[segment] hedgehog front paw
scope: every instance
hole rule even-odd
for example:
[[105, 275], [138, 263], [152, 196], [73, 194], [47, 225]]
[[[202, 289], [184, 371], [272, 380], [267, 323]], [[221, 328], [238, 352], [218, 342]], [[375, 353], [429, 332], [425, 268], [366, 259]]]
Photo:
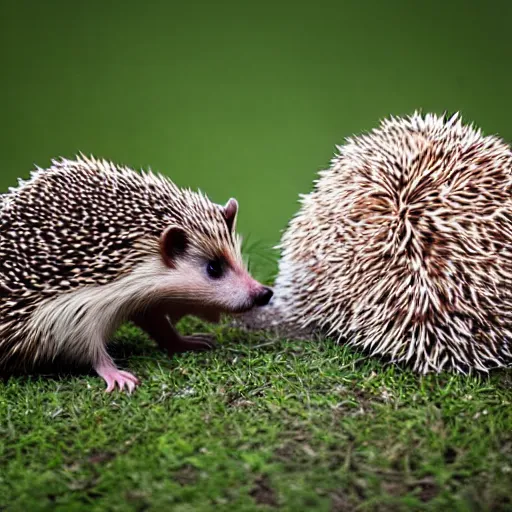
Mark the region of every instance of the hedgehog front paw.
[[107, 384], [105, 392], [110, 393], [117, 387], [122, 391], [125, 387], [130, 395], [139, 383], [139, 380], [131, 373], [117, 369], [113, 364], [104, 364], [96, 367], [95, 369], [99, 376], [103, 378]]
[[113, 391], [117, 385], [122, 392], [125, 386], [129, 394], [131, 394], [135, 388], [140, 382], [133, 374], [123, 371], [119, 370], [109, 378], [105, 378], [107, 385], [105, 392], [109, 393]]
[[209, 350], [214, 349], [216, 345], [214, 336], [210, 334], [203, 334], [199, 333], [189, 336], [180, 336], [179, 340], [178, 340], [169, 347], [169, 351], [171, 354], [176, 353], [180, 353], [190, 351], [205, 351]]

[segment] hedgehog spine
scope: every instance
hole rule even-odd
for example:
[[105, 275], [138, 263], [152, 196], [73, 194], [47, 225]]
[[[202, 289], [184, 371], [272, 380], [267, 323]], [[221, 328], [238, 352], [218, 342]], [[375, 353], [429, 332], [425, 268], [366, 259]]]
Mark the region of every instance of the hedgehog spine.
[[270, 308], [246, 317], [258, 326], [258, 317], [297, 332], [320, 332], [396, 362], [405, 362], [421, 373], [450, 369], [465, 372], [475, 369], [482, 371], [511, 364], [512, 358], [512, 202], [511, 198], [512, 154], [509, 146], [496, 136], [484, 136], [479, 129], [463, 124], [459, 114], [448, 117], [416, 113], [406, 118], [392, 117], [381, 122], [379, 127], [365, 134], [347, 139], [331, 162], [330, 169], [320, 172], [311, 193], [302, 196], [300, 209], [283, 234], [280, 245], [281, 253], [273, 303]]

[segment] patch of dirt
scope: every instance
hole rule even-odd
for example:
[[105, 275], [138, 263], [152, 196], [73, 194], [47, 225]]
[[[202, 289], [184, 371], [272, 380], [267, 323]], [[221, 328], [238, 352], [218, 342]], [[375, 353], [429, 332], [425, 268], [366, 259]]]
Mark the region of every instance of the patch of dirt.
[[331, 501], [331, 505], [330, 512], [346, 512], [355, 510], [356, 504], [353, 499], [343, 491], [339, 490], [332, 492], [330, 495]]
[[334, 471], [340, 468], [347, 461], [347, 445], [340, 446], [339, 443], [331, 443], [323, 449], [318, 446], [318, 442], [311, 438], [311, 433], [299, 430], [287, 432], [285, 439], [275, 448], [272, 460], [278, 462], [283, 465], [284, 469], [292, 471], [298, 468], [303, 469], [307, 467], [311, 468], [317, 465], [322, 466], [326, 465], [330, 470]]
[[388, 478], [388, 480], [382, 482], [382, 488], [389, 494], [395, 496], [402, 496], [410, 492], [418, 496], [420, 500], [426, 503], [430, 501], [436, 497], [439, 491], [439, 489], [433, 477], [427, 477], [410, 482], [403, 481], [403, 475], [387, 475], [383, 478]]
[[252, 489], [249, 494], [254, 500], [258, 505], [266, 505], [272, 507], [278, 507], [278, 502], [277, 497], [275, 492], [272, 488], [269, 481], [268, 476], [262, 475], [255, 480], [254, 485]]
[[186, 465], [181, 467], [178, 471], [174, 473], [173, 478], [178, 483], [183, 486], [196, 484], [198, 479], [198, 470], [190, 465]]
[[229, 405], [233, 407], [240, 408], [246, 407], [250, 407], [254, 405], [254, 402], [249, 400], [243, 399], [237, 399], [230, 403]]
[[145, 492], [138, 490], [134, 490], [130, 491], [127, 491], [125, 495], [126, 500], [127, 500], [136, 512], [144, 512], [150, 508], [150, 501], [147, 494]]
[[433, 479], [426, 478], [416, 484], [419, 488], [419, 492], [418, 497], [424, 502], [429, 502], [437, 496], [439, 489]]
[[444, 452], [443, 455], [444, 459], [447, 464], [451, 464], [456, 461], [457, 453], [455, 449], [451, 447], [447, 447]]
[[335, 390], [340, 398], [339, 402], [333, 409], [333, 415], [334, 419], [343, 421], [347, 415], [353, 416], [368, 415], [374, 414], [374, 405], [377, 403], [388, 403], [389, 397], [384, 398], [384, 394], [379, 395], [360, 388], [356, 385], [350, 386], [339, 385]]
[[304, 443], [297, 440], [290, 441], [278, 447], [274, 452], [273, 459], [283, 464], [285, 469], [293, 469], [297, 467], [304, 467], [311, 464], [313, 457], [308, 452], [308, 448], [304, 448]]
[[240, 408], [253, 406], [255, 402], [249, 400], [239, 393], [235, 392], [227, 392], [225, 396], [226, 404], [231, 407]]
[[96, 486], [99, 481], [99, 477], [88, 477], [90, 478], [85, 478], [72, 481], [68, 484], [68, 488], [73, 491], [88, 491], [92, 489]]
[[115, 457], [114, 454], [106, 452], [98, 452], [100, 453], [95, 453], [88, 457], [87, 461], [92, 464], [98, 464], [110, 461], [111, 460]]

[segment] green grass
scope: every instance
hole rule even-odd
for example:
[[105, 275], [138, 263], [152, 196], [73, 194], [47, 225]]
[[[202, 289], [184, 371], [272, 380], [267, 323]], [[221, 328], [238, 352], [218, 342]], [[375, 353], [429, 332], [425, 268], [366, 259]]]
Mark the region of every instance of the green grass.
[[[0, 510], [19, 511], [71, 510], [184, 511], [317, 510], [321, 511], [370, 510], [512, 510], [512, 374], [503, 371], [488, 378], [446, 375], [421, 377], [331, 343], [285, 341], [246, 333], [225, 326], [217, 327], [219, 350], [166, 358], [140, 332], [128, 326], [119, 331], [116, 356], [121, 366], [137, 374], [143, 383], [132, 396], [104, 393], [104, 383], [92, 374], [12, 378], [0, 384]], [[181, 327], [187, 332], [212, 328], [189, 320]]]

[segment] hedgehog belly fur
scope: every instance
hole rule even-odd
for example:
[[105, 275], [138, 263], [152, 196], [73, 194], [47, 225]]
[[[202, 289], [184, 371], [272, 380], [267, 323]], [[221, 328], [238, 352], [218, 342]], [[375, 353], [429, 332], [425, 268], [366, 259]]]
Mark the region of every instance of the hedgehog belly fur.
[[132, 312], [144, 309], [154, 300], [153, 293], [160, 287], [163, 264], [155, 259], [153, 262], [140, 265], [127, 275], [109, 284], [98, 286], [91, 286], [65, 293], [43, 304], [35, 311], [26, 327], [28, 340], [36, 340], [36, 360], [39, 353], [46, 358], [52, 358], [63, 355], [71, 360], [86, 363], [97, 360], [105, 354], [105, 340], [108, 340], [121, 323], [128, 320]]

